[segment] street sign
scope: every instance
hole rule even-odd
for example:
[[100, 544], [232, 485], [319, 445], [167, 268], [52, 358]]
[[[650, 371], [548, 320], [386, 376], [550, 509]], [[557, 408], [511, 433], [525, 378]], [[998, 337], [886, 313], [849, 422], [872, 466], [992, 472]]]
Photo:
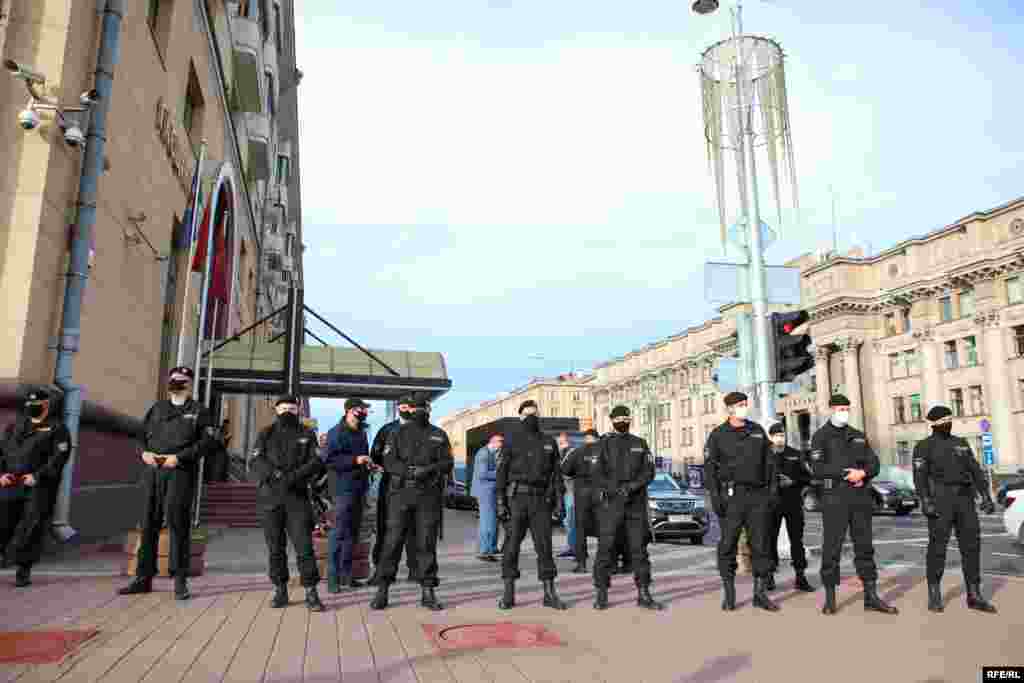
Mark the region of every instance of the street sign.
[[[745, 218], [740, 218], [737, 223], [733, 224], [727, 231], [727, 235], [730, 242], [744, 250], [748, 248], [749, 238], [749, 232]], [[770, 246], [775, 243], [777, 237], [775, 231], [763, 221], [760, 222], [762, 251], [766, 250]]]
[[987, 448], [991, 449], [993, 445], [993, 435], [988, 432], [981, 434], [981, 441], [983, 448]]
[[[705, 299], [711, 303], [741, 303], [752, 301], [749, 277], [749, 268], [747, 263], [707, 262], [705, 266]], [[799, 305], [801, 301], [801, 272], [799, 268], [765, 265], [764, 269], [765, 275], [765, 293], [768, 304], [787, 305]]]
[[984, 464], [987, 466], [991, 466], [995, 465], [995, 457], [994, 450], [991, 445], [984, 445], [983, 448], [983, 452]]
[[981, 431], [986, 433], [990, 431], [991, 427], [991, 422], [987, 419], [982, 419], [979, 423], [979, 427]]

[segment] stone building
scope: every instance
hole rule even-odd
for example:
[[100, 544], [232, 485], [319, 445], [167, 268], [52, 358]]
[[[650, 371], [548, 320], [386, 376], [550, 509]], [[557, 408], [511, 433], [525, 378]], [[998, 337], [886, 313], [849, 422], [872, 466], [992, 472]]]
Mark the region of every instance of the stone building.
[[[178, 360], [178, 332], [185, 329], [185, 359], [190, 366], [195, 358], [201, 273], [191, 273], [186, 210], [202, 139], [208, 142], [201, 177], [203, 199], [213, 209], [211, 222], [225, 244], [229, 291], [212, 337], [224, 339], [280, 306], [291, 280], [301, 278], [295, 91], [300, 75], [294, 64], [294, 7], [292, 1], [149, 0], [111, 4], [124, 6], [107, 120], [104, 170], [99, 179], [95, 222], [73, 380], [84, 388], [82, 423], [72, 474], [71, 524], [85, 536], [104, 535], [133, 524], [135, 484], [140, 468], [135, 438], [141, 415], [163, 391], [163, 377]], [[0, 338], [0, 421], [8, 421], [26, 384], [52, 384], [72, 228], [75, 224], [83, 151], [66, 143], [57, 116], [42, 110], [38, 128], [23, 131], [16, 123], [29, 98], [25, 84], [3, 71], [0, 84], [0, 270], [5, 322]], [[77, 105], [80, 93], [93, 88], [100, 46], [102, 1], [36, 0], [2, 4], [11, 11], [0, 22], [1, 57], [25, 64], [47, 77], [40, 94], [60, 106]], [[238, 397], [217, 402], [218, 417], [232, 419], [236, 446], [273, 414], [265, 400]], [[257, 331], [264, 339], [275, 333], [269, 325]]]

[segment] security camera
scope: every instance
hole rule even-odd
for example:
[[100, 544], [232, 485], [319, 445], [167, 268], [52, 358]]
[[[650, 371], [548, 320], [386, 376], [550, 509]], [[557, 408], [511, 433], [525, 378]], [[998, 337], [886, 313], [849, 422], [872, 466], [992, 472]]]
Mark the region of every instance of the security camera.
[[88, 107], [94, 104], [99, 100], [100, 96], [97, 90], [93, 89], [85, 92], [80, 96], [80, 103], [84, 106]]
[[64, 130], [64, 138], [66, 143], [70, 146], [76, 148], [85, 145], [85, 136], [80, 127], [76, 124], [72, 123]]
[[18, 116], [18, 121], [21, 128], [27, 131], [33, 130], [39, 126], [40, 122], [40, 118], [34, 109], [29, 108], [20, 112]]
[[44, 84], [46, 80], [46, 76], [25, 65], [19, 63], [11, 59], [4, 59], [4, 67], [15, 77], [25, 81], [30, 84]]

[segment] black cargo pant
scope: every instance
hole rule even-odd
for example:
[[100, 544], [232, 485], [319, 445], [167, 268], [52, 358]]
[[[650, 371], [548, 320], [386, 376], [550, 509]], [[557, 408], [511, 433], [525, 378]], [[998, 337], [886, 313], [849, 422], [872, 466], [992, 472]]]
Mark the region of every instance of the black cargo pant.
[[597, 492], [592, 486], [586, 485], [577, 479], [574, 487], [575, 541], [574, 554], [577, 562], [585, 561], [588, 556], [588, 546], [587, 541], [588, 533], [595, 536], [599, 533]]
[[286, 584], [290, 580], [286, 542], [289, 538], [295, 553], [302, 586], [309, 588], [317, 585], [320, 579], [313, 543], [312, 536], [315, 520], [312, 504], [305, 496], [289, 495], [283, 504], [263, 510], [263, 527], [268, 550], [268, 575], [274, 585]]
[[[389, 493], [389, 486], [390, 476], [384, 473], [378, 486], [378, 495], [376, 509], [376, 535], [372, 555], [373, 564], [379, 570], [382, 552], [386, 538], [388, 517], [387, 508]], [[415, 534], [408, 534], [404, 547], [408, 572], [412, 575], [416, 576], [415, 563]]]
[[507, 534], [502, 550], [502, 579], [507, 580], [516, 580], [520, 578], [519, 563], [521, 545], [529, 529], [537, 557], [538, 576], [541, 581], [552, 580], [558, 575], [552, 552], [552, 503], [546, 491], [539, 489], [529, 491], [520, 490], [510, 497], [508, 501], [511, 516], [506, 524]]
[[865, 582], [877, 582], [877, 568], [875, 562], [872, 535], [872, 517], [874, 505], [869, 484], [856, 488], [844, 483], [837, 483], [833, 489], [826, 488], [823, 492], [822, 505], [823, 541], [821, 571], [821, 579], [824, 586], [837, 586], [840, 581], [840, 562], [843, 543], [848, 530], [854, 546], [854, 564], [858, 576]]
[[165, 521], [169, 532], [169, 572], [171, 576], [187, 576], [189, 572], [191, 543], [191, 517], [196, 473], [193, 468], [168, 468], [147, 466], [142, 481], [145, 502], [142, 522], [136, 576], [149, 579], [159, 573], [157, 564], [159, 537]]
[[783, 521], [785, 522], [791, 548], [791, 564], [796, 572], [804, 572], [807, 566], [806, 550], [803, 542], [804, 526], [804, 518], [803, 499], [800, 487], [795, 485], [788, 488], [781, 494], [774, 512], [769, 540], [773, 571], [777, 571], [779, 566], [778, 545], [778, 539]]
[[18, 492], [17, 497], [7, 498], [0, 498], [0, 551], [10, 564], [30, 567], [38, 561], [41, 555], [46, 528], [52, 509], [55, 491], [37, 486], [26, 492]]
[[651, 567], [646, 548], [646, 539], [649, 521], [644, 496], [639, 493], [627, 498], [619, 495], [612, 495], [598, 505], [599, 535], [598, 552], [593, 572], [594, 583], [595, 587], [608, 587], [617, 560], [619, 539], [622, 538], [628, 550], [627, 561], [633, 572], [635, 581], [638, 586], [646, 586], [651, 584]]
[[951, 531], [955, 529], [961, 556], [961, 565], [965, 581], [968, 585], [980, 582], [980, 525], [975, 502], [975, 489], [973, 485], [950, 485], [934, 483], [934, 500], [938, 517], [928, 519], [929, 539], [926, 557], [926, 571], [929, 582], [938, 582], [942, 578], [946, 561], [946, 554]]
[[381, 561], [377, 578], [383, 583], [394, 583], [403, 547], [408, 548], [408, 541], [411, 536], [416, 553], [414, 567], [419, 570], [416, 575], [423, 587], [436, 587], [439, 583], [436, 551], [441, 512], [442, 494], [435, 482], [392, 489], [386, 506], [387, 518], [385, 541], [381, 553]]
[[737, 484], [733, 486], [733, 496], [725, 496], [726, 514], [721, 520], [721, 537], [717, 550], [719, 572], [723, 579], [734, 579], [738, 566], [737, 559], [738, 543], [741, 532], [745, 527], [748, 533], [754, 576], [764, 577], [770, 574], [772, 569], [772, 559], [768, 549], [769, 531], [772, 525], [772, 506], [767, 487], [749, 487]]

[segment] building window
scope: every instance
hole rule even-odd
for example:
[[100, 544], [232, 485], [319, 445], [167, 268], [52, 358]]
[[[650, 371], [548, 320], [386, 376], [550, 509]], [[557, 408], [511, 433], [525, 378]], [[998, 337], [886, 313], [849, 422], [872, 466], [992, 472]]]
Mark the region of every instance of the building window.
[[1020, 326], [1015, 326], [1013, 329], [1014, 335], [1016, 356], [1020, 357], [1024, 355], [1024, 325]]
[[266, 72], [266, 80], [267, 98], [266, 100], [267, 112], [270, 117], [274, 117], [276, 112], [276, 105], [274, 83], [274, 77], [270, 72]]
[[581, 399], [581, 394], [578, 392], [573, 392], [572, 396], [572, 400], [575, 402], [579, 402]]
[[692, 399], [681, 399], [681, 412], [683, 417], [692, 417]]
[[983, 391], [981, 386], [969, 386], [969, 408], [972, 415], [982, 415], [986, 414]]
[[910, 411], [911, 421], [918, 422], [922, 420], [922, 413], [921, 398], [920, 394], [912, 394], [910, 397]]
[[975, 298], [973, 289], [967, 289], [960, 292], [959, 299], [960, 317], [966, 317], [973, 316], [975, 312]]
[[283, 46], [283, 37], [282, 17], [280, 5], [275, 3], [274, 6], [274, 26], [276, 49], [279, 55], [282, 54]]
[[1020, 278], [1015, 276], [1006, 280], [1007, 294], [1008, 304], [1015, 304], [1024, 301], [1024, 289], [1021, 284]]
[[204, 101], [198, 78], [193, 65], [190, 65], [188, 80], [183, 105], [183, 125], [186, 132], [193, 144], [202, 136], [203, 123]]
[[946, 341], [944, 345], [945, 366], [947, 370], [956, 369], [959, 367], [958, 355], [956, 341]]
[[894, 420], [895, 424], [902, 424], [906, 423], [905, 401], [903, 397], [893, 397], [894, 409]]
[[896, 313], [886, 313], [884, 316], [885, 336], [892, 336], [898, 333], [896, 325]]
[[284, 155], [279, 155], [277, 159], [277, 175], [278, 183], [284, 184], [288, 182], [290, 171], [290, 158]]
[[671, 418], [671, 403], [663, 403], [659, 405], [658, 412], [658, 421], [669, 421]]
[[978, 362], [977, 345], [975, 336], [968, 336], [964, 340], [966, 359], [966, 365], [969, 367], [977, 366]]
[[912, 454], [911, 443], [907, 441], [897, 441], [896, 445], [897, 465], [906, 466], [911, 464]]
[[901, 355], [898, 353], [889, 354], [890, 377], [893, 378], [903, 377], [905, 374], [904, 369], [905, 367], [902, 361]]
[[1024, 405], [1024, 379], [1018, 379], [1017, 382], [1018, 389], [1018, 393], [1020, 397], [1021, 404]]
[[959, 388], [951, 389], [950, 394], [951, 407], [954, 417], [960, 417], [964, 416], [964, 403], [963, 390]]
[[912, 331], [912, 321], [909, 309], [906, 309], [901, 312], [902, 321], [903, 325], [903, 332], [907, 333]]
[[951, 298], [947, 296], [939, 299], [941, 320], [942, 322], [946, 322], [952, 320], [952, 305]]
[[558, 415], [558, 411], [557, 407], [552, 407], [548, 410], [550, 411], [550, 416], [553, 417], [557, 417]]
[[267, 0], [259, 0], [259, 19], [261, 34], [264, 41], [268, 40], [270, 35], [269, 18], [269, 13], [267, 5]]
[[903, 351], [904, 360], [908, 376], [919, 374], [918, 355], [915, 349]]

